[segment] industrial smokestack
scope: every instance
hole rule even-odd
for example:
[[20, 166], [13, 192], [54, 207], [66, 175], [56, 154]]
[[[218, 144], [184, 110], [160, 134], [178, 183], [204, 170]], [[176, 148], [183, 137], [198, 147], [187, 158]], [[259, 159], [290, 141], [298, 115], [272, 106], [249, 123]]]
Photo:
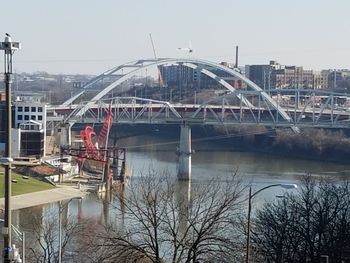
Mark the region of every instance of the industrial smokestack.
[[235, 68], [238, 68], [238, 46], [236, 46], [236, 55], [235, 64]]

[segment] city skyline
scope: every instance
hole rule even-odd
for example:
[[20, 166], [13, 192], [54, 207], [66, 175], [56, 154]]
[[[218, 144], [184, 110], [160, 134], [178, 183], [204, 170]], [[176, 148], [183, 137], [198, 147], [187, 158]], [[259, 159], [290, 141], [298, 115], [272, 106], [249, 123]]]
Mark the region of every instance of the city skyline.
[[[350, 51], [347, 30], [350, 26], [350, 20], [347, 16], [347, 12], [350, 8], [350, 3], [344, 0], [340, 0], [335, 3], [330, 1], [303, 1], [299, 0], [291, 2], [272, 1], [222, 1], [215, 3], [211, 1], [163, 1], [157, 0], [141, 2], [135, 1], [104, 1], [103, 4], [91, 1], [73, 1], [48, 2], [41, 0], [11, 4], [7, 1], [3, 5], [2, 23], [0, 38], [4, 37], [6, 32], [11, 33], [13, 40], [22, 42], [22, 49], [14, 55], [14, 69], [18, 72], [46, 71], [50, 73], [98, 74], [114, 66], [137, 59], [154, 57], [149, 34], [152, 33], [158, 57], [192, 57], [218, 62], [224, 61], [233, 62], [235, 57], [235, 46], [239, 44], [239, 65], [252, 64], [267, 64], [271, 59], [287, 65], [296, 65], [315, 70], [349, 68]], [[194, 54], [178, 51], [178, 47], [188, 47], [190, 40], [192, 44]], [[1, 56], [0, 63], [4, 62]]]

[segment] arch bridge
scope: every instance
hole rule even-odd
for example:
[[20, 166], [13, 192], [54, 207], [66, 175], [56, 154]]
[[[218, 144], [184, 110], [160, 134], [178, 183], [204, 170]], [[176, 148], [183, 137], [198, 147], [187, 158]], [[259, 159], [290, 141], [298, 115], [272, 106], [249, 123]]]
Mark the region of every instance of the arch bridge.
[[[296, 132], [298, 127], [349, 128], [349, 114], [347, 105], [348, 97], [347, 95], [315, 90], [291, 89], [273, 90], [268, 93], [234, 69], [229, 68], [223, 65], [200, 59], [163, 58], [165, 59], [143, 59], [117, 66], [92, 79], [77, 93], [58, 107], [51, 108], [66, 122], [98, 122], [102, 120], [103, 109], [112, 106], [115, 122], [152, 123], [182, 122], [208, 124], [258, 124], [268, 126], [279, 126], [292, 127]], [[120, 85], [132, 78], [143, 70], [164, 65], [175, 64], [196, 70], [214, 80], [224, 88], [224, 92], [209, 100], [199, 103], [172, 103], [168, 101], [131, 97], [107, 97], [115, 90], [120, 89]], [[103, 88], [94, 96], [87, 101], [81, 101], [77, 104], [73, 104], [97, 83], [112, 76], [116, 79]], [[228, 82], [225, 77], [219, 76], [218, 71], [241, 81], [247, 86], [243, 89], [237, 89]]]
[[[316, 90], [292, 89], [272, 90], [269, 94], [236, 70], [223, 65], [200, 59], [193, 59], [166, 58], [162, 59], [145, 59], [123, 64], [107, 71], [92, 79], [77, 93], [58, 107], [48, 108], [55, 117], [48, 117], [48, 121], [60, 120], [66, 123], [86, 122], [93, 123], [103, 121], [105, 109], [111, 108], [113, 115], [113, 122], [122, 123], [168, 123], [187, 124], [182, 126], [180, 145], [180, 159], [179, 174], [180, 178], [188, 178], [190, 173], [191, 148], [190, 143], [190, 125], [200, 124], [225, 125], [235, 124], [291, 127], [294, 131], [298, 131], [298, 127], [350, 128], [350, 113], [348, 109], [349, 98], [345, 95]], [[159, 100], [134, 97], [110, 97], [114, 90], [120, 89], [121, 85], [131, 79], [144, 70], [174, 64], [195, 70], [219, 83], [223, 90], [206, 101], [189, 103], [175, 103], [165, 100]], [[76, 103], [83, 97], [97, 84], [112, 76], [114, 80], [101, 89], [90, 99]], [[241, 81], [245, 87], [237, 90], [227, 79], [227, 75]]]

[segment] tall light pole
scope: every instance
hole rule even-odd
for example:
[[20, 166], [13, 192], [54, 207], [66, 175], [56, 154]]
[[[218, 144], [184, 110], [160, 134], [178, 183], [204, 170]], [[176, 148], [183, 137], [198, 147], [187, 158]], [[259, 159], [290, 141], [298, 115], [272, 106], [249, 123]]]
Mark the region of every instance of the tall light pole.
[[64, 209], [68, 207], [69, 203], [73, 200], [82, 200], [82, 197], [75, 197], [71, 199], [68, 202], [63, 205], [61, 200], [60, 202], [59, 200], [59, 239], [58, 262], [61, 263], [62, 261], [62, 213]]
[[[12, 126], [11, 101], [11, 87], [12, 79], [11, 81], [12, 69], [12, 56], [15, 51], [16, 50], [20, 49], [20, 42], [12, 42], [11, 36], [7, 32], [4, 42], [0, 42], [0, 50], [4, 50], [4, 68], [6, 96], [6, 133], [7, 135], [6, 140], [5, 153], [5, 157], [11, 158], [11, 130]], [[10, 262], [9, 253], [11, 249], [11, 205], [10, 201], [11, 193], [11, 162], [5, 165], [5, 175], [4, 179], [5, 197], [5, 211], [4, 226], [2, 229], [2, 233], [4, 237], [4, 251], [3, 255], [4, 259], [4, 262]]]
[[248, 209], [248, 214], [247, 231], [246, 250], [246, 263], [249, 263], [250, 257], [250, 232], [251, 225], [250, 227], [251, 219], [251, 204], [252, 198], [261, 192], [269, 188], [276, 187], [281, 187], [285, 189], [293, 189], [297, 188], [297, 185], [295, 184], [272, 184], [265, 187], [264, 187], [257, 191], [253, 193], [251, 187], [249, 188]]

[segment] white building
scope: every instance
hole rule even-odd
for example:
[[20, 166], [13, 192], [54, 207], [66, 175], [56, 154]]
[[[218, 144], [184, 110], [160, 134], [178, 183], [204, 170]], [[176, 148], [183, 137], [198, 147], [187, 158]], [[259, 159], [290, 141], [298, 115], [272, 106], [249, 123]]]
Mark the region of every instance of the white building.
[[14, 137], [18, 139], [18, 151], [21, 156], [35, 155], [39, 158], [45, 156], [46, 152], [45, 146], [46, 130], [46, 104], [41, 102], [42, 96], [34, 95], [22, 95], [18, 96], [14, 102], [14, 128], [19, 130], [19, 136]]

